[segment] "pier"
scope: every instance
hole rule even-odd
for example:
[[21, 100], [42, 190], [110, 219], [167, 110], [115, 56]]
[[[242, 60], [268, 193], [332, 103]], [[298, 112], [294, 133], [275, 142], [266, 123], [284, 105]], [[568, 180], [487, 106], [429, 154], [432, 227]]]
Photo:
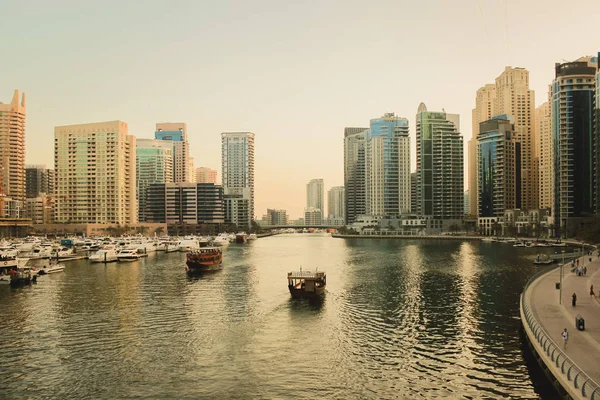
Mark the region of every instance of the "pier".
[[[600, 287], [600, 259], [595, 251], [593, 257], [587, 254], [578, 258], [580, 268], [585, 266], [588, 274], [580, 275], [572, 271], [571, 262], [541, 270], [532, 277], [526, 285], [520, 299], [520, 311], [522, 323], [529, 346], [534, 352], [539, 364], [564, 398], [600, 400], [600, 300], [598, 291]], [[584, 330], [578, 330], [575, 323], [578, 317], [583, 318]], [[566, 349], [561, 334], [566, 327], [569, 334]], [[590, 296], [590, 285], [594, 285], [595, 296]], [[572, 305], [572, 293], [576, 294], [576, 306]]]

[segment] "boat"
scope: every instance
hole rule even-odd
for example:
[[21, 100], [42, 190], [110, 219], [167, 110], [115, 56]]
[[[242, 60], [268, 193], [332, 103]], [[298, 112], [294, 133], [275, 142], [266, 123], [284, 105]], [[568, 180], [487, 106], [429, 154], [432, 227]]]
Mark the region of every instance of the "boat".
[[65, 268], [65, 266], [56, 262], [51, 262], [48, 266], [44, 265], [39, 269], [38, 274], [41, 275], [50, 274], [52, 273], [63, 272]]
[[221, 267], [222, 261], [222, 252], [220, 248], [216, 247], [204, 247], [197, 250], [188, 252], [186, 258], [186, 271], [191, 272], [197, 272], [213, 270]]
[[252, 233], [248, 235], [247, 240], [256, 240], [258, 238], [256, 234], [254, 233]]
[[238, 232], [236, 235], [236, 240], [235, 238], [236, 243], [246, 243], [247, 239], [247, 236], [245, 232]]
[[93, 263], [107, 263], [111, 262], [118, 261], [117, 251], [114, 245], [105, 245], [104, 247], [89, 257], [89, 261]]
[[76, 256], [72, 248], [64, 247], [62, 247], [58, 249], [55, 249], [53, 253], [51, 258], [56, 259], [67, 259], [72, 258]]
[[526, 244], [520, 241], [518, 242], [517, 242], [512, 246], [515, 247], [526, 247]]
[[288, 272], [287, 276], [288, 282], [288, 287], [292, 297], [295, 298], [304, 298], [320, 296], [324, 294], [326, 285], [326, 273], [321, 271], [305, 271], [301, 270], [297, 271]]
[[11, 269], [10, 274], [10, 287], [17, 287], [37, 282], [38, 271], [34, 268], [27, 266], [23, 266], [15, 269]]
[[163, 251], [166, 253], [174, 252], [178, 252], [180, 247], [179, 246], [179, 241], [164, 241], [159, 244], [159, 245], [157, 249], [159, 251]]
[[230, 243], [229, 235], [225, 234], [218, 234], [220, 235], [216, 236], [213, 242], [214, 245], [217, 246], [223, 247], [224, 246], [228, 246]]
[[183, 238], [179, 243], [179, 251], [182, 252], [186, 252], [195, 251], [201, 248], [200, 244], [198, 239], [193, 238]]
[[7, 285], [11, 283], [11, 278], [14, 273], [18, 269], [16, 265], [11, 264], [10, 266], [8, 265], [5, 266], [3, 262], [1, 262], [0, 265], [0, 285]]
[[136, 261], [143, 257], [142, 256], [142, 255], [138, 253], [137, 249], [127, 248], [123, 248], [117, 255], [118, 261], [121, 262], [127, 262]]
[[534, 260], [533, 259], [533, 264], [538, 265], [548, 265], [553, 263], [557, 261], [553, 258], [545, 254], [538, 254]]

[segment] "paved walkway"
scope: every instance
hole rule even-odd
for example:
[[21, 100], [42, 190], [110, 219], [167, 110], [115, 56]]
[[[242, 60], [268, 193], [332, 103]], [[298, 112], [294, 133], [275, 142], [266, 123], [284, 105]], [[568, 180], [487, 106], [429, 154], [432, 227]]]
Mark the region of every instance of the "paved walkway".
[[[590, 256], [580, 257], [579, 262], [580, 267], [585, 265], [588, 273], [584, 276], [577, 276], [571, 269], [570, 263], [563, 267], [563, 279], [562, 304], [559, 304], [559, 291], [554, 285], [560, 281], [560, 268], [557, 268], [550, 273], [537, 280], [527, 292], [525, 301], [529, 301], [533, 313], [536, 319], [555, 342], [564, 352], [561, 334], [566, 327], [569, 333], [569, 338], [566, 353], [570, 359], [574, 362], [589, 376], [596, 382], [600, 384], [600, 296], [600, 259], [595, 252], [590, 264], [589, 260]], [[585, 319], [585, 331], [578, 331], [575, 326], [575, 318], [578, 313]], [[594, 285], [594, 291], [597, 297], [590, 297], [590, 285]], [[572, 296], [575, 292], [577, 296], [576, 306], [572, 307]]]

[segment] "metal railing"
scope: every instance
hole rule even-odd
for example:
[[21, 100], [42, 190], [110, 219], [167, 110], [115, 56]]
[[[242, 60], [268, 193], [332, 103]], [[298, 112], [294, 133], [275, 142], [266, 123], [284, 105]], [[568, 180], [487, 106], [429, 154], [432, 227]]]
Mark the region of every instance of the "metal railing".
[[549, 358], [566, 378], [575, 390], [581, 393], [584, 398], [588, 398], [592, 400], [600, 400], [600, 386], [591, 378], [560, 349], [559, 345], [554, 342], [550, 336], [536, 320], [529, 305], [525, 300], [525, 294], [530, 285], [538, 278], [554, 269], [559, 267], [550, 267], [539, 271], [532, 276], [527, 282], [521, 295], [521, 307], [525, 316], [525, 320], [535, 339]]

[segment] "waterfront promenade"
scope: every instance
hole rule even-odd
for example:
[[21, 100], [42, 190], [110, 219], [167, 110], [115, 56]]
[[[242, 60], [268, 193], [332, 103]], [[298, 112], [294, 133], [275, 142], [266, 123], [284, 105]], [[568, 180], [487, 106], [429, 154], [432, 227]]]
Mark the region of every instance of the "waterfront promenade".
[[[563, 276], [562, 305], [559, 301], [561, 291], [556, 287], [556, 283], [560, 281], [560, 266], [536, 279], [524, 293], [524, 302], [528, 303], [535, 319], [559, 348], [566, 353], [567, 357], [575, 364], [590, 378], [596, 383], [600, 383], [600, 300], [598, 291], [600, 287], [600, 259], [595, 251], [590, 264], [588, 255], [579, 258], [579, 266], [587, 266], [587, 275], [579, 276], [573, 272], [569, 262], [563, 268]], [[585, 320], [585, 331], [578, 331], [575, 325], [575, 319], [578, 314]], [[562, 335], [564, 328], [568, 328], [569, 338], [566, 350], [564, 350]], [[540, 354], [547, 365], [554, 363], [544, 354]], [[572, 296], [574, 292], [577, 296], [576, 306], [572, 307]], [[590, 285], [594, 285], [595, 297], [590, 296]], [[600, 398], [600, 394], [597, 390], [593, 398]], [[568, 385], [562, 382], [563, 386], [569, 391]], [[563, 362], [558, 358], [558, 365]]]

